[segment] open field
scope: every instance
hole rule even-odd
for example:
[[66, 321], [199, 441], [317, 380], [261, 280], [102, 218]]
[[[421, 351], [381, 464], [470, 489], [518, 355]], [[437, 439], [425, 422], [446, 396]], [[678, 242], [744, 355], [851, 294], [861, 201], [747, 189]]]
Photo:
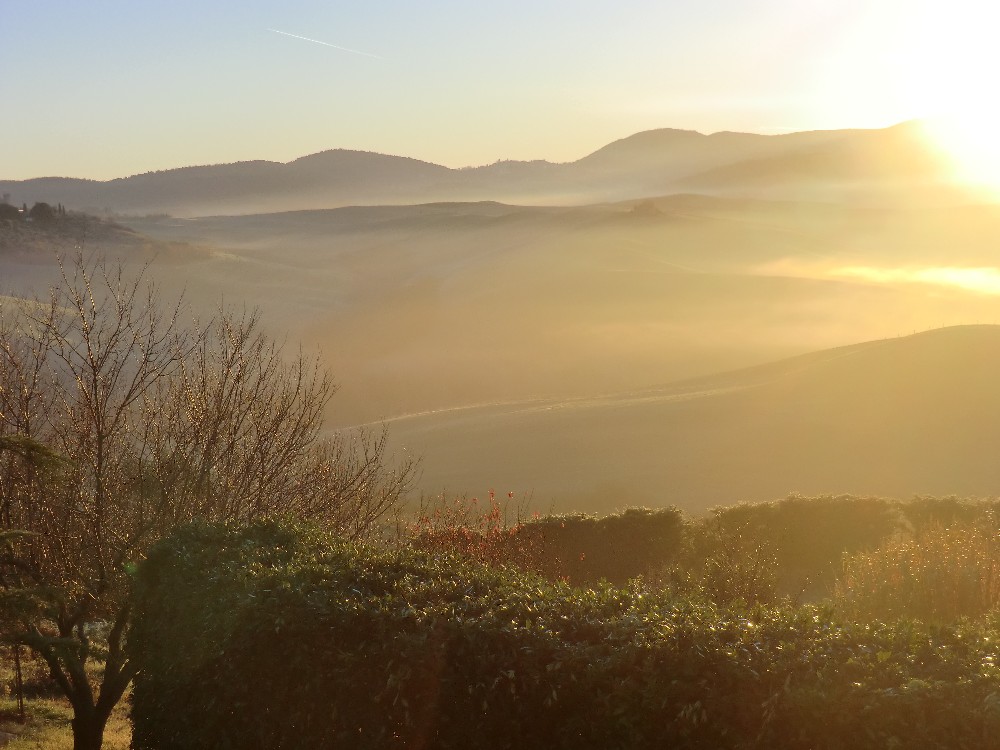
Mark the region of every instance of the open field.
[[[157, 238], [201, 243], [218, 249], [210, 260], [178, 269], [192, 301], [226, 299], [260, 305], [275, 328], [322, 350], [344, 390], [330, 417], [337, 424], [352, 424], [430, 410], [532, 397], [565, 398], [624, 391], [778, 359], [784, 356], [954, 324], [1000, 322], [1000, 287], [990, 287], [991, 242], [1000, 236], [1000, 212], [992, 208], [876, 211], [812, 204], [789, 204], [677, 196], [654, 202], [659, 214], [637, 215], [634, 203], [563, 209], [519, 207], [487, 203], [350, 209], [260, 216], [133, 224]], [[956, 283], [978, 279], [935, 279], [932, 269], [949, 268], [959, 246], [966, 266], [986, 268], [978, 288]]]

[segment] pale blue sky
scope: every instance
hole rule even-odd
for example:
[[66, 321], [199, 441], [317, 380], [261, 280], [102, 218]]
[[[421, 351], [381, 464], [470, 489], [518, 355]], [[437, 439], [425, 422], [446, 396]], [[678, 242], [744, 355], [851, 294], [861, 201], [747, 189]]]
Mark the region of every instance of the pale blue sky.
[[[844, 0], [617, 0], [510, 0], [504, 3], [367, 1], [351, 2], [172, 1], [65, 0], [40, 3], [0, 0], [0, 179], [60, 175], [101, 179], [178, 166], [252, 159], [288, 160], [329, 148], [355, 148], [410, 156], [451, 166], [482, 164], [504, 158], [574, 160], [614, 139], [655, 127], [776, 132], [795, 129], [882, 126], [921, 115], [934, 106], [914, 95], [913, 59], [927, 50], [927, 27], [938, 7], [958, 8], [962, 3]], [[274, 29], [375, 55], [358, 55], [268, 31]]]

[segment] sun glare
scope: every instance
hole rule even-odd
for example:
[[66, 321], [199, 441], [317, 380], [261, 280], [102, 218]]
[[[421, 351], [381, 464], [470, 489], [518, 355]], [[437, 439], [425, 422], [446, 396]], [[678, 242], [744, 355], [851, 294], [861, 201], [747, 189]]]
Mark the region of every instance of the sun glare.
[[923, 114], [929, 137], [954, 164], [956, 180], [986, 190], [1000, 199], [1000, 103], [996, 95], [997, 74], [1000, 70], [1000, 48], [994, 42], [1000, 11], [978, 1], [962, 0], [950, 4], [931, 3], [917, 4], [923, 11], [906, 43], [909, 47], [901, 85], [914, 109]]
[[831, 275], [878, 283], [915, 283], [958, 288], [983, 294], [1000, 295], [1000, 269], [992, 267], [941, 267], [919, 268], [882, 268], [866, 266], [853, 266], [833, 270]]
[[990, 193], [993, 197], [1000, 198], [1000, 143], [997, 138], [1000, 131], [1000, 112], [994, 103], [990, 102], [991, 108], [979, 112], [969, 111], [962, 113], [956, 112], [953, 116], [930, 119], [927, 123], [928, 135], [953, 163], [957, 180]]

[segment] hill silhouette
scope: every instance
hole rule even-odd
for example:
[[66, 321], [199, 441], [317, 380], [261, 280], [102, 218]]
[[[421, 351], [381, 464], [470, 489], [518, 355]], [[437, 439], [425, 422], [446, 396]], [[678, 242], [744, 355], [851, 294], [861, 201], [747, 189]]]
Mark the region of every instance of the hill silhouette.
[[763, 155], [743, 161], [735, 161], [683, 179], [680, 183], [693, 190], [716, 190], [724, 192], [751, 194], [771, 198], [823, 198], [840, 191], [857, 196], [890, 188], [911, 195], [918, 189], [941, 188], [944, 165], [943, 156], [928, 145], [921, 123], [909, 122], [882, 130], [858, 131], [846, 136], [811, 142], [802, 141], [801, 148]]
[[693, 513], [732, 502], [773, 499], [794, 492], [813, 494], [845, 492], [903, 497], [921, 494], [991, 496], [1000, 489], [1000, 393], [994, 376], [1000, 366], [1000, 326], [960, 326], [818, 352], [762, 366], [604, 398], [529, 402], [476, 408], [396, 420], [391, 428], [397, 445], [425, 454], [423, 489], [430, 493], [489, 484], [499, 489], [533, 490], [536, 503], [562, 511], [604, 512], [627, 505], [678, 506]]
[[15, 202], [58, 201], [76, 209], [134, 214], [166, 213], [185, 217], [330, 208], [351, 205], [397, 205], [438, 201], [495, 201], [565, 205], [646, 198], [673, 192], [759, 193], [765, 197], [829, 197], [833, 186], [850, 195], [872, 201], [915, 175], [935, 186], [948, 181], [947, 167], [921, 137], [919, 126], [911, 124], [880, 130], [815, 131], [770, 136], [727, 132], [705, 135], [692, 131], [661, 129], [639, 133], [607, 145], [572, 163], [505, 161], [475, 168], [453, 169], [405, 157], [339, 149], [308, 155], [287, 163], [256, 161], [180, 168], [103, 181], [53, 177], [0, 182], [0, 191], [11, 194]]

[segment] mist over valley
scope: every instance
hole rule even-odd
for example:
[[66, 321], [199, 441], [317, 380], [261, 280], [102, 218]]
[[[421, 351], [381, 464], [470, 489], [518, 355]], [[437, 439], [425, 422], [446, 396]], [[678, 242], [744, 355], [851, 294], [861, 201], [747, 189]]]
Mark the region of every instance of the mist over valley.
[[[456, 171], [399, 157], [332, 151], [281, 165], [258, 163], [182, 169], [102, 183], [72, 181], [3, 183], [17, 204], [48, 192], [73, 208], [107, 203], [118, 218], [60, 236], [8, 230], [0, 257], [6, 295], [44, 287], [54, 276], [54, 251], [77, 249], [150, 265], [150, 274], [171, 294], [182, 293], [198, 315], [209, 316], [220, 301], [260, 308], [269, 327], [292, 345], [319, 349], [341, 388], [327, 417], [331, 429], [389, 421], [392, 446], [424, 460], [420, 492], [482, 493], [488, 486], [528, 493], [543, 510], [603, 512], [630, 505], [675, 505], [694, 511], [738, 500], [765, 500], [795, 491], [912, 494], [931, 491], [991, 494], [995, 471], [980, 460], [997, 444], [987, 408], [959, 410], [977, 423], [944, 420], [945, 397], [928, 387], [901, 410], [868, 394], [837, 390], [834, 377], [819, 378], [808, 393], [809, 408], [840, 417], [836, 424], [804, 410], [776, 384], [721, 393], [656, 388], [813, 352], [955, 326], [1000, 323], [1000, 273], [995, 265], [1000, 209], [949, 180], [941, 155], [917, 137], [918, 122], [881, 130], [798, 133], [780, 136], [665, 130], [636, 134], [570, 164], [510, 163]], [[940, 369], [975, 377], [955, 360], [930, 353], [917, 366], [856, 356], [853, 377], [895, 391]], [[952, 383], [968, 399], [992, 402], [985, 382]], [[957, 453], [951, 449], [955, 432], [982, 437]], [[991, 340], [983, 327], [972, 342], [973, 351]], [[925, 435], [922, 419], [945, 427]], [[862, 404], [868, 423], [850, 421]], [[512, 196], [531, 197], [535, 203], [503, 202]]]

